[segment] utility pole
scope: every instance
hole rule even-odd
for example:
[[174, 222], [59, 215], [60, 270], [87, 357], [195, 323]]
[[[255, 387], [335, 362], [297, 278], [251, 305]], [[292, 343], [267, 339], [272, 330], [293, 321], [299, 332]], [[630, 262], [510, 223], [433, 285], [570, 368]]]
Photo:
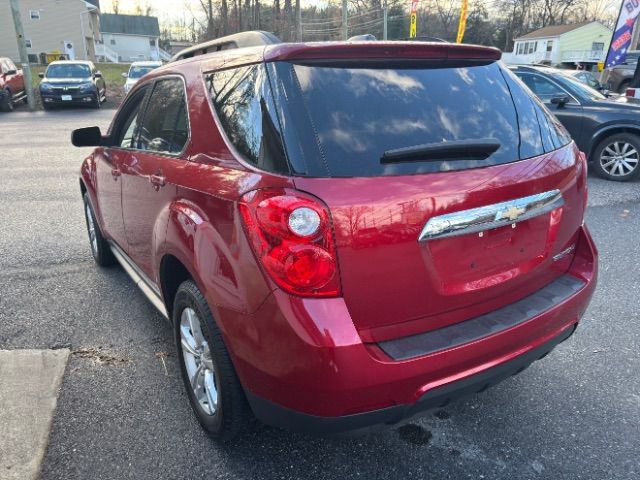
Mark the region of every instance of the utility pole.
[[388, 11], [387, 0], [384, 0], [383, 7], [383, 40], [387, 41], [388, 37], [388, 29], [387, 25], [388, 19]]
[[348, 17], [347, 0], [342, 0], [342, 23], [343, 31], [342, 38], [345, 42], [349, 37], [348, 32]]
[[297, 39], [300, 43], [301, 42], [303, 41], [302, 34], [302, 29], [301, 8], [301, 0], [296, 0], [296, 25]]
[[20, 58], [22, 68], [24, 77], [25, 87], [27, 94], [28, 105], [31, 111], [35, 109], [35, 100], [32, 82], [32, 78], [25, 41], [21, 17], [18, 0], [10, 0], [11, 8]]

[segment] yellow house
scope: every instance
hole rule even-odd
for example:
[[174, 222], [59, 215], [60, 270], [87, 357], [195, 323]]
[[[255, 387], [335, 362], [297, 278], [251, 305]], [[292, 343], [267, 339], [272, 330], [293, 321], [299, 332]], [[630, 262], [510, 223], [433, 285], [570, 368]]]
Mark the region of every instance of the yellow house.
[[549, 26], [534, 31], [515, 39], [513, 52], [503, 54], [503, 59], [506, 63], [515, 64], [548, 64], [552, 65], [565, 64], [596, 64], [605, 60], [613, 32], [599, 22], [593, 21], [566, 25]]

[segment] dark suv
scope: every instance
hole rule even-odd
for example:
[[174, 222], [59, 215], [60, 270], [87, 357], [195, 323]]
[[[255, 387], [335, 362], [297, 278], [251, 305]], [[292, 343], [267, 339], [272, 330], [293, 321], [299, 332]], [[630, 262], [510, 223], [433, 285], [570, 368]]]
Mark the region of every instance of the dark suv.
[[580, 149], [587, 154], [588, 159], [597, 173], [604, 178], [616, 181], [628, 181], [640, 176], [640, 100], [623, 96], [607, 96], [577, 80], [567, 71], [543, 67], [520, 67], [511, 67], [514, 72], [531, 90], [551, 110], [570, 133]]
[[43, 106], [45, 110], [55, 107], [73, 105], [85, 105], [100, 108], [101, 104], [106, 101], [106, 84], [104, 79], [93, 63], [88, 61], [76, 61], [65, 60], [52, 62], [47, 68], [45, 72], [38, 75], [42, 78], [39, 87], [39, 91]]
[[253, 32], [198, 46], [144, 77], [129, 93], [104, 137], [96, 126], [73, 132], [75, 146], [98, 146], [82, 163], [80, 179], [91, 249], [99, 266], [118, 260], [155, 307], [173, 323], [180, 368], [193, 410], [203, 427], [216, 438], [228, 439], [242, 430], [253, 414], [266, 423], [299, 430], [334, 433], [392, 424], [465, 395], [482, 390], [518, 372], [572, 335], [596, 285], [597, 252], [584, 222], [587, 190], [585, 159], [558, 121], [501, 65], [499, 50], [477, 46], [412, 42], [277, 44], [271, 36]]

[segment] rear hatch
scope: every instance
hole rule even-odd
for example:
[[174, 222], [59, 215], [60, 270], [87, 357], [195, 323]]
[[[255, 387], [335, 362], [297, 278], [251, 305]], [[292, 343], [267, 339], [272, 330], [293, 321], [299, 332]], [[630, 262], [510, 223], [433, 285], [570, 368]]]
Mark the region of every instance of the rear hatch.
[[572, 246], [583, 217], [585, 193], [583, 163], [568, 134], [545, 108], [527, 94], [520, 83], [497, 60], [492, 50], [434, 46], [402, 48], [387, 46], [382, 59], [371, 53], [349, 57], [347, 46], [334, 57], [317, 53], [267, 64], [296, 188], [313, 194], [328, 204], [333, 220], [343, 295], [354, 323], [366, 341], [379, 341], [439, 328], [502, 307], [538, 290], [568, 269], [571, 257], [558, 255]]

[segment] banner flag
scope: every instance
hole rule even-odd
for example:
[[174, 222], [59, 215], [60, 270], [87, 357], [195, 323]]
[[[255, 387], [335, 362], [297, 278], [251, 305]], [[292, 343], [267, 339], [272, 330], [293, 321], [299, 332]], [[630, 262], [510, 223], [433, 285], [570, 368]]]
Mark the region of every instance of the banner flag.
[[456, 43], [461, 44], [464, 36], [466, 26], [467, 14], [468, 0], [463, 0], [462, 3], [458, 30]]
[[409, 37], [411, 38], [415, 38], [417, 34], [417, 10], [418, 0], [412, 0], [411, 8], [410, 25], [410, 33]]
[[605, 64], [607, 69], [624, 62], [631, 43], [634, 25], [640, 11], [640, 0], [623, 0], [618, 18], [606, 59]]

